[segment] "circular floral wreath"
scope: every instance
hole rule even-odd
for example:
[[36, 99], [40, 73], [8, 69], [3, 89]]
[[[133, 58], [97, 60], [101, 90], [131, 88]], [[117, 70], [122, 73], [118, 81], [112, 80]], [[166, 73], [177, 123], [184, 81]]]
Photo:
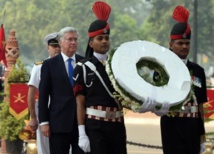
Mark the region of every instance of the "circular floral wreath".
[[[122, 105], [126, 108], [135, 111], [141, 107], [144, 101], [148, 96], [152, 92], [146, 89], [142, 89], [142, 94], [148, 92], [148, 94], [142, 97], [137, 93], [139, 89], [137, 87], [135, 91], [135, 87], [142, 83], [135, 83], [138, 85], [133, 85], [131, 89], [124, 82], [121, 82], [121, 79], [124, 79], [125, 74], [121, 74], [115, 77], [115, 74], [124, 73], [121, 69], [126, 69], [131, 74], [137, 71], [137, 75], [133, 77], [133, 83], [138, 77], [138, 82], [140, 77], [142, 81], [146, 81], [143, 84], [151, 86], [155, 88], [160, 87], [158, 88], [166, 87], [171, 84], [171, 75], [174, 81], [175, 76], [172, 75], [172, 70], [167, 70], [165, 65], [169, 63], [163, 64], [164, 58], [163, 56], [169, 56], [170, 60], [174, 60], [178, 66], [176, 71], [178, 78], [182, 78], [181, 82], [184, 83], [178, 86], [182, 92], [179, 96], [180, 98], [182, 95], [182, 98], [177, 99], [176, 102], [172, 102], [172, 97], [168, 100], [172, 103], [170, 110], [176, 110], [181, 107], [184, 102], [187, 102], [190, 98], [192, 96], [190, 91], [191, 87], [191, 81], [188, 69], [186, 67], [178, 57], [173, 53], [167, 49], [156, 44], [151, 42], [138, 40], [138, 41], [127, 42], [123, 44], [117, 48], [111, 51], [106, 65], [106, 70], [111, 81], [115, 89], [119, 94], [115, 94], [115, 97], [123, 97]], [[123, 66], [125, 68], [121, 68], [121, 60], [125, 60], [127, 65]], [[142, 51], [150, 55], [147, 55], [139, 54], [139, 51]], [[117, 67], [117, 69], [113, 68], [112, 63]], [[156, 107], [160, 107], [162, 105], [159, 100], [160, 104]], [[115, 61], [115, 53], [118, 53]], [[132, 57], [139, 57], [133, 60]], [[162, 51], [154, 51], [158, 49]], [[158, 52], [161, 55], [157, 56]], [[124, 56], [129, 56], [125, 59]], [[133, 62], [135, 64], [129, 64]], [[173, 67], [174, 65], [167, 67]], [[116, 60], [119, 61], [115, 63]], [[129, 60], [132, 59], [132, 61]], [[129, 66], [132, 65], [132, 67]]]

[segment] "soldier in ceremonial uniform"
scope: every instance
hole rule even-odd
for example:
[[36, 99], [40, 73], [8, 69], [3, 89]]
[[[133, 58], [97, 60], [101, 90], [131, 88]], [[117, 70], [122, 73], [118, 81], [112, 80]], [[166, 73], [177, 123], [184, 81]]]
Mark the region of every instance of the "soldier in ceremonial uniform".
[[[110, 13], [110, 6], [103, 2], [97, 2], [94, 3], [92, 10], [93, 10], [98, 19], [91, 23], [88, 32], [89, 39], [88, 46], [86, 52], [86, 59], [84, 62], [78, 63], [74, 71], [73, 77], [74, 81], [74, 92], [76, 97], [77, 105], [77, 114], [79, 134], [79, 145], [81, 149], [85, 152], [89, 152], [92, 154], [127, 154], [126, 143], [126, 132], [125, 128], [123, 115], [122, 110], [120, 104], [117, 100], [112, 97], [112, 93], [115, 91], [108, 76], [104, 66], [103, 61], [107, 60], [107, 53], [110, 47], [110, 41], [109, 37], [110, 33], [110, 27], [106, 20], [107, 20]], [[102, 10], [107, 13], [100, 12], [98, 6], [103, 9]], [[108, 16], [102, 16], [103, 14]]]
[[[43, 61], [38, 61], [40, 62], [36, 62], [32, 70], [30, 79], [28, 85], [29, 86], [28, 93], [28, 102], [30, 114], [30, 125], [33, 130], [36, 131], [36, 135], [38, 151], [39, 154], [49, 154], [49, 138], [46, 137], [41, 134], [41, 130], [39, 126], [38, 128], [38, 104], [35, 100], [39, 85], [40, 81], [40, 74], [41, 68]], [[57, 38], [58, 33], [50, 33], [52, 34], [48, 34], [44, 39], [44, 40], [47, 45], [47, 50], [49, 54], [49, 58], [50, 58], [56, 55], [60, 52], [60, 47]]]
[[180, 111], [177, 111], [167, 115], [161, 117], [161, 131], [163, 150], [164, 154], [197, 154], [202, 153], [205, 149], [205, 133], [203, 117], [203, 103], [207, 101], [206, 86], [205, 73], [203, 68], [197, 64], [189, 61], [187, 57], [189, 53], [190, 47], [191, 31], [190, 26], [188, 22], [189, 13], [187, 9], [182, 6], [177, 6], [173, 13], [173, 18], [178, 21], [173, 27], [171, 31], [170, 37], [171, 39], [169, 44], [170, 46], [170, 50], [176, 54], [186, 65], [189, 70], [190, 74], [192, 78], [192, 91], [191, 95], [190, 100], [183, 104], [183, 106]]

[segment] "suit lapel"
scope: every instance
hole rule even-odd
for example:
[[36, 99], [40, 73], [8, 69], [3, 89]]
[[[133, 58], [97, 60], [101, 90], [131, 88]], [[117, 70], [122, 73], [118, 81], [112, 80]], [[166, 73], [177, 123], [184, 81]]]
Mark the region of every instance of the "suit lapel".
[[76, 63], [83, 59], [84, 58], [79, 55], [75, 54], [76, 62]]

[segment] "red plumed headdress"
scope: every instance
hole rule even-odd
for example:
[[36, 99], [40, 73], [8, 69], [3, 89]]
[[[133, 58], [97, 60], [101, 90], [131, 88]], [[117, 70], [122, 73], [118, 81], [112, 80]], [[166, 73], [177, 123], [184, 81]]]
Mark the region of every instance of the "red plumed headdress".
[[97, 3], [96, 1], [92, 7], [92, 9], [94, 13], [97, 18], [97, 19], [107, 21], [109, 17], [111, 11], [111, 7], [106, 3], [101, 1], [97, 1]]
[[93, 4], [92, 9], [94, 13], [97, 18], [98, 19], [94, 21], [90, 26], [88, 31], [88, 35], [89, 37], [93, 37], [101, 34], [110, 34], [110, 27], [108, 23], [107, 22], [108, 19], [111, 11], [111, 7], [106, 3], [102, 1], [98, 1]]
[[[109, 17], [111, 11], [111, 7], [106, 3], [102, 1], [98, 1], [94, 3], [92, 7], [92, 10], [97, 18], [98, 19], [93, 22], [92, 22], [88, 30], [88, 34], [89, 38], [96, 37], [94, 36], [105, 34], [110, 34], [110, 27], [107, 21]], [[85, 57], [88, 58], [92, 56], [93, 54], [93, 50], [88, 44], [86, 51]]]
[[171, 32], [170, 38], [173, 40], [176, 39], [190, 39], [191, 37], [191, 31], [189, 23], [188, 25], [189, 12], [185, 7], [181, 6], [178, 6], [174, 9], [172, 17], [177, 21], [179, 22], [175, 24], [172, 29]]

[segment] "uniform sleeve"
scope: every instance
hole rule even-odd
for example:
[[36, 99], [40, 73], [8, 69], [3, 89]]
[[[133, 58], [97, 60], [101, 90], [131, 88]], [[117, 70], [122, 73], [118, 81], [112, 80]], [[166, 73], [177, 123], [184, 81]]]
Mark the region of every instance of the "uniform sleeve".
[[203, 69], [202, 70], [200, 74], [201, 74], [201, 80], [202, 88], [201, 86], [200, 97], [201, 95], [200, 100], [198, 100], [199, 105], [201, 103], [207, 102], [207, 93], [206, 82], [205, 73]]
[[[201, 81], [202, 87], [200, 89], [200, 98], [199, 96], [200, 100], [199, 98], [198, 103], [199, 104], [207, 102], [207, 94], [206, 83], [206, 79], [204, 70], [203, 68], [200, 74], [201, 74]], [[199, 118], [200, 126], [200, 138], [201, 142], [200, 140], [201, 143], [205, 142], [206, 138], [205, 140], [205, 131], [206, 133], [205, 129], [204, 122], [202, 119], [202, 118]], [[201, 117], [201, 111], [200, 113], [199, 111], [199, 116]]]
[[77, 64], [74, 70], [73, 74], [74, 88], [73, 87], [74, 95], [76, 96], [80, 94], [85, 96], [85, 86], [83, 74], [83, 68], [81, 64], [79, 64], [81, 63]]
[[40, 76], [41, 66], [43, 65], [34, 65], [32, 69], [30, 79], [28, 83], [28, 85], [31, 85], [37, 88], [38, 90], [40, 81]]
[[50, 66], [46, 62], [45, 60], [41, 68], [41, 79], [39, 87], [39, 121], [40, 123], [49, 121], [49, 111], [48, 106], [49, 102], [49, 98], [51, 91], [52, 87], [51, 85], [51, 81]]

